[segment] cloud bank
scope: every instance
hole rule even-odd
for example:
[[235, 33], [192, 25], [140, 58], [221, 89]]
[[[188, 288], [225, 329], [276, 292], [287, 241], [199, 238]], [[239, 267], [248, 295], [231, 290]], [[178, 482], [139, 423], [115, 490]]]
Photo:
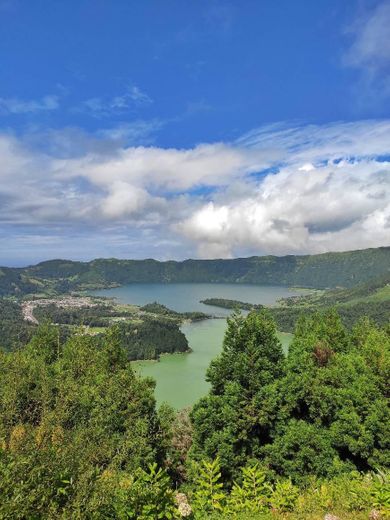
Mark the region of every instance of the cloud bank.
[[[230, 143], [202, 143], [190, 149], [163, 148], [152, 146], [125, 146], [114, 132], [89, 135], [70, 130], [65, 133], [46, 133], [44, 147], [25, 136], [0, 135], [0, 243], [10, 255], [23, 252], [23, 244], [39, 249], [43, 257], [58, 256], [58, 237], [62, 237], [61, 256], [76, 257], [104, 256], [178, 258], [191, 256], [210, 257], [228, 257], [237, 255], [307, 253], [390, 245], [390, 120], [371, 121], [322, 125], [273, 125], [257, 129]], [[61, 139], [66, 140], [66, 146], [60, 146]], [[88, 243], [89, 253], [83, 245]]]

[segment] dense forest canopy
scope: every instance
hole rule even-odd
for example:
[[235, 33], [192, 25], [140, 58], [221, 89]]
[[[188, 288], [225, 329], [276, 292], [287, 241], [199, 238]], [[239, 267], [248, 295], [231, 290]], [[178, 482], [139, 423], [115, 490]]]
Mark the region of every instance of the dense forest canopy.
[[210, 366], [207, 377], [211, 384], [210, 394], [199, 402], [193, 409], [194, 431], [193, 453], [198, 457], [220, 457], [223, 474], [229, 479], [236, 478], [238, 469], [251, 458], [264, 460], [270, 470], [299, 481], [310, 475], [329, 476], [348, 470], [366, 470], [390, 464], [390, 416], [388, 407], [390, 372], [390, 339], [387, 331], [376, 328], [367, 320], [361, 321], [348, 333], [336, 312], [330, 311], [323, 315], [318, 314], [300, 319], [286, 360], [275, 334], [275, 324], [267, 313], [252, 313], [245, 319], [238, 314], [230, 319], [222, 353]]
[[[110, 327], [115, 324], [117, 329], [117, 335], [122, 347], [126, 352], [128, 360], [157, 359], [163, 353], [189, 352], [188, 340], [179, 328], [183, 320], [197, 320], [208, 316], [198, 313], [176, 313], [165, 308], [163, 313], [150, 312], [162, 309], [152, 305], [148, 312], [148, 306], [142, 310], [135, 306], [118, 304], [108, 301], [83, 299], [82, 301], [93, 302], [86, 306], [60, 307], [67, 300], [48, 300], [48, 304], [35, 306], [31, 314], [38, 323], [50, 323], [54, 324], [60, 339], [64, 340], [76, 333], [94, 335], [96, 344], [104, 341], [104, 336], [110, 333]], [[17, 349], [27, 344], [37, 329], [37, 324], [26, 320], [20, 303], [0, 298], [0, 349], [8, 351]], [[36, 300], [41, 303], [47, 300]], [[77, 303], [77, 298], [73, 300]]]
[[6, 350], [10, 350], [26, 344], [30, 340], [35, 328], [33, 325], [25, 321], [23, 315], [20, 304], [19, 303], [0, 298], [0, 347]]
[[320, 518], [330, 510], [343, 513], [342, 518], [364, 519], [374, 510], [375, 518], [385, 518], [389, 511], [390, 491], [387, 471], [390, 463], [389, 429], [390, 329], [378, 327], [367, 319], [362, 319], [348, 333], [335, 311], [300, 318], [293, 343], [286, 357], [276, 336], [275, 323], [267, 311], [252, 311], [246, 318], [236, 313], [229, 321], [221, 355], [211, 363], [207, 376], [211, 384], [210, 392], [196, 404], [192, 411], [175, 413], [165, 405], [156, 411], [152, 381], [140, 377], [134, 372], [122, 343], [120, 326], [112, 327], [101, 342], [92, 336], [77, 334], [62, 342], [56, 327], [43, 325], [25, 348], [9, 353], [0, 353], [0, 518], [72, 518], [167, 519], [176, 517], [264, 519], [275, 518], [305, 519]]

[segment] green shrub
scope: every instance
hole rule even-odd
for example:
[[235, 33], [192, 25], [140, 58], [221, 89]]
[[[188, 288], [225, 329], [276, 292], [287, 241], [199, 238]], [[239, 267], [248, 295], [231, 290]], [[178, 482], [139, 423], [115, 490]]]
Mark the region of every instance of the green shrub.
[[174, 495], [170, 484], [170, 480], [165, 471], [157, 468], [157, 464], [150, 464], [148, 471], [139, 470], [134, 477], [127, 478], [122, 478], [117, 489], [113, 503], [115, 514], [115, 518], [121, 519], [142, 520], [173, 519], [177, 513], [177, 509], [174, 502]]
[[390, 472], [378, 472], [373, 478], [373, 484], [371, 490], [371, 501], [372, 505], [375, 509], [379, 510], [382, 515], [386, 518], [390, 518]]
[[217, 458], [210, 462], [206, 461], [196, 464], [194, 470], [197, 474], [194, 484], [195, 491], [194, 492], [192, 505], [196, 514], [201, 515], [205, 513], [211, 513], [216, 511], [221, 512], [224, 510], [224, 505], [226, 497], [225, 493], [222, 491], [223, 485], [221, 482], [221, 476], [219, 458]]
[[270, 498], [270, 505], [274, 511], [283, 513], [293, 511], [299, 496], [299, 488], [292, 483], [290, 479], [285, 480], [281, 480], [277, 482], [275, 488], [274, 488]]
[[242, 484], [234, 483], [231, 492], [227, 501], [226, 512], [233, 514], [240, 513], [253, 513], [266, 511], [269, 504], [269, 499], [272, 489], [266, 479], [266, 473], [257, 463], [246, 466], [242, 470]]

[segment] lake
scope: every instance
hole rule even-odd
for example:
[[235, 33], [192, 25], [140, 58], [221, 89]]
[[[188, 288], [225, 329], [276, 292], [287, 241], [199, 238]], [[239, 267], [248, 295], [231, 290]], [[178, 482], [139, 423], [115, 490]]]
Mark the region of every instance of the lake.
[[[211, 297], [233, 299], [256, 304], [273, 305], [279, 298], [301, 294], [298, 290], [292, 290], [286, 287], [263, 286], [244, 284], [177, 283], [169, 284], [162, 284], [156, 283], [146, 284], [140, 283], [109, 289], [94, 291], [93, 295], [112, 297], [123, 303], [142, 305], [156, 301], [178, 312], [195, 311], [201, 311], [225, 319], [212, 319], [183, 325], [181, 329], [188, 339], [192, 352], [185, 354], [174, 354], [161, 356], [160, 361], [145, 361], [133, 363], [143, 375], [154, 377], [156, 381], [156, 397], [159, 404], [165, 401], [178, 409], [191, 405], [208, 392], [209, 385], [205, 380], [205, 374], [210, 361], [220, 353], [224, 334], [226, 327], [226, 318], [232, 311], [202, 304], [200, 300]], [[286, 350], [293, 335], [280, 333], [279, 337]]]

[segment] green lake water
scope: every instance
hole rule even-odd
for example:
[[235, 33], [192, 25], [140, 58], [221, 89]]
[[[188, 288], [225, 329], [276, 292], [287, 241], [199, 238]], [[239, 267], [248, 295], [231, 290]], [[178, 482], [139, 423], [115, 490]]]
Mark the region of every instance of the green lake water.
[[[252, 303], [272, 305], [280, 298], [295, 295], [300, 293], [284, 287], [276, 287], [240, 284], [210, 284], [184, 283], [182, 284], [133, 284], [113, 289], [94, 291], [95, 295], [115, 297], [121, 302], [142, 305], [155, 301], [179, 312], [199, 310], [220, 317], [215, 319], [211, 319], [183, 325], [181, 329], [186, 336], [192, 351], [191, 353], [165, 355], [161, 356], [160, 361], [146, 361], [133, 363], [138, 371], [144, 375], [153, 377], [156, 381], [156, 397], [159, 404], [165, 401], [178, 409], [191, 405], [208, 392], [208, 384], [205, 380], [205, 374], [210, 361], [220, 353], [224, 334], [226, 327], [226, 318], [231, 311], [201, 304], [200, 300], [212, 297], [234, 299]], [[292, 338], [291, 334], [280, 333], [279, 337], [286, 350]]]
[[[181, 328], [194, 352], [187, 354], [173, 354], [161, 356], [160, 361], [148, 361], [136, 362], [135, 364], [142, 374], [153, 377], [157, 381], [155, 393], [158, 404], [165, 401], [178, 409], [194, 404], [198, 399], [207, 393], [209, 385], [205, 380], [205, 374], [211, 360], [220, 353], [224, 334], [227, 324], [225, 319], [213, 319], [193, 324], [185, 325]], [[292, 334], [278, 333], [285, 350], [292, 339]]]

